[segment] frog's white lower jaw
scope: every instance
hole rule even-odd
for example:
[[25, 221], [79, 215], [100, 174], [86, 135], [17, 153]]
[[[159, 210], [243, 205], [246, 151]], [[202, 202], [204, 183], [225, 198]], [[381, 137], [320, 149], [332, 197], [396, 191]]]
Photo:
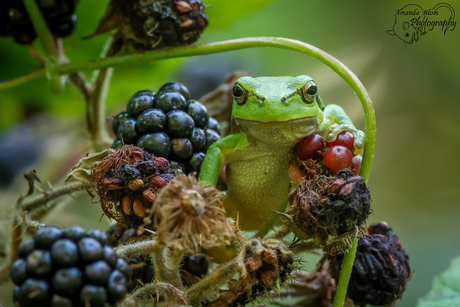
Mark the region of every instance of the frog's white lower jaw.
[[312, 116], [308, 117], [299, 118], [283, 121], [262, 122], [253, 120], [249, 120], [238, 118], [234, 118], [240, 131], [244, 133], [250, 138], [262, 142], [280, 146], [290, 146], [302, 138], [311, 134], [319, 131], [317, 116]]

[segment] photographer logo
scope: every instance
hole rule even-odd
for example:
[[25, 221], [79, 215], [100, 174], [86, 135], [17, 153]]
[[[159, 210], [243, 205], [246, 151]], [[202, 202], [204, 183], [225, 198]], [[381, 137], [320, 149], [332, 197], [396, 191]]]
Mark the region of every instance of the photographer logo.
[[390, 35], [395, 36], [403, 41], [405, 45], [409, 44], [413, 44], [414, 40], [416, 43], [421, 37], [429, 32], [440, 32], [445, 35], [449, 31], [453, 31], [456, 27], [455, 12], [451, 5], [444, 3], [440, 3], [430, 9], [425, 9], [416, 4], [409, 4], [396, 11], [393, 29], [385, 31]]

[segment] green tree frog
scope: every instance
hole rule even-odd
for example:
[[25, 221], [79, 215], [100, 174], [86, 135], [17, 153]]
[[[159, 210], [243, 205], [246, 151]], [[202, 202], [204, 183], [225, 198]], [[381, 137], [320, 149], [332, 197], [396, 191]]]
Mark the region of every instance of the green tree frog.
[[311, 77], [302, 75], [295, 77], [243, 77], [237, 80], [233, 88], [232, 126], [231, 134], [211, 145], [207, 152], [206, 157], [202, 165], [199, 180], [207, 184], [216, 185], [220, 171], [225, 164], [228, 190], [224, 205], [229, 217], [236, 218], [238, 212], [240, 226], [246, 230], [258, 229], [274, 215], [273, 210], [279, 210], [287, 205], [290, 189], [289, 163], [293, 157], [293, 148], [302, 138], [316, 132], [327, 140], [332, 142], [341, 131], [351, 131], [355, 138], [355, 148], [362, 148], [363, 132], [355, 129], [351, 121], [340, 106], [328, 105], [324, 107], [317, 93], [317, 86]]

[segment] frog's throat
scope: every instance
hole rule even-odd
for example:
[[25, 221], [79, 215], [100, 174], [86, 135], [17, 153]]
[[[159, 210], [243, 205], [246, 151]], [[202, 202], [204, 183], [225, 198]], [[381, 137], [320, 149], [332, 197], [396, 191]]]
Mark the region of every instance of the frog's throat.
[[305, 117], [282, 121], [278, 121], [264, 122], [239, 118], [234, 118], [237, 125], [237, 129], [247, 135], [248, 139], [252, 139], [269, 144], [274, 144], [286, 146], [289, 146], [306, 136], [319, 131], [318, 119], [316, 115], [314, 116]]

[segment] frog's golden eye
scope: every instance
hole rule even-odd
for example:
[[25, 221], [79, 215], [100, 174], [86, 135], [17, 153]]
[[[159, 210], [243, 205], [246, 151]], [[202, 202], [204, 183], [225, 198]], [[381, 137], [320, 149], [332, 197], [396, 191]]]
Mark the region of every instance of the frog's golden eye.
[[234, 98], [238, 105], [243, 105], [246, 103], [248, 96], [247, 90], [239, 84], [235, 84], [232, 91], [233, 93]]
[[308, 81], [301, 90], [301, 96], [304, 102], [308, 104], [310, 104], [314, 102], [317, 92], [317, 88], [316, 84], [312, 81]]

